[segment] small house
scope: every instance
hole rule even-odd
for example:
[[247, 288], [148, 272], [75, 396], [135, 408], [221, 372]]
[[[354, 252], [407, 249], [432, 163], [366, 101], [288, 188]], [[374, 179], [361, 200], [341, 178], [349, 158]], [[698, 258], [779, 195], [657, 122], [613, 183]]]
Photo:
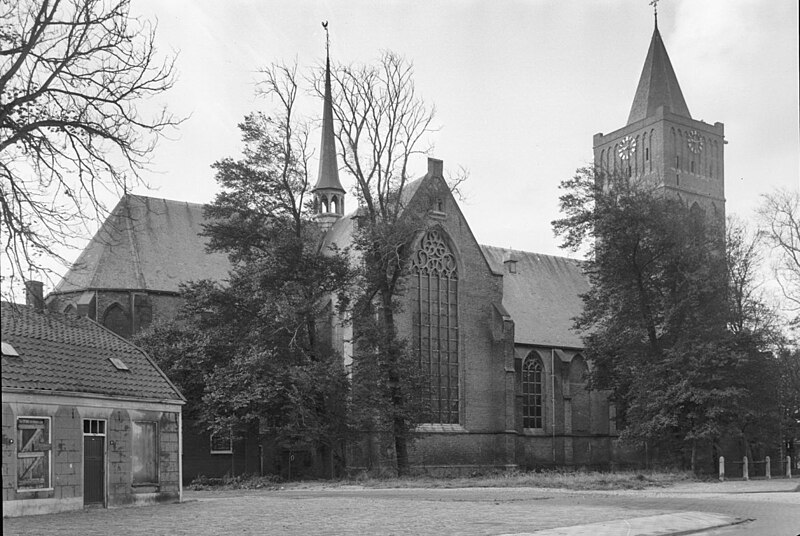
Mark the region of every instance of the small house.
[[30, 283], [28, 306], [3, 302], [0, 306], [2, 321], [2, 488], [3, 516], [51, 513], [93, 506], [110, 507], [180, 501], [182, 492], [181, 475], [181, 408], [186, 400], [147, 354], [123, 338], [88, 318], [68, 313], [57, 313], [44, 309], [40, 283]]

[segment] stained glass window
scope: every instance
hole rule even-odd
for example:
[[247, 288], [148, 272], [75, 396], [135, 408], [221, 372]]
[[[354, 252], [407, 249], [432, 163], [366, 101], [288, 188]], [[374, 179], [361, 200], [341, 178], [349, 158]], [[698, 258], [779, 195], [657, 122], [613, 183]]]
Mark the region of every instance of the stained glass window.
[[455, 424], [459, 422], [459, 371], [458, 272], [455, 258], [438, 231], [430, 230], [425, 233], [412, 260], [412, 291], [415, 295], [416, 303], [414, 314], [415, 346], [419, 353], [420, 365], [428, 381], [430, 410], [427, 422]]

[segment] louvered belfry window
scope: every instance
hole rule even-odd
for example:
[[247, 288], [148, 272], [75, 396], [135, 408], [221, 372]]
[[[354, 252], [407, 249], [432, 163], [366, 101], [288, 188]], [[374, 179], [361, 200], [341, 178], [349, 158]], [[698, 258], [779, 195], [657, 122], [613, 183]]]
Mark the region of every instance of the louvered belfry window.
[[435, 230], [429, 230], [424, 234], [412, 259], [412, 294], [416, 302], [413, 316], [415, 336], [415, 347], [418, 351], [423, 374], [428, 378], [429, 392], [429, 416], [427, 422], [434, 423], [457, 424], [459, 420], [459, 372], [458, 273], [456, 260], [440, 233]]

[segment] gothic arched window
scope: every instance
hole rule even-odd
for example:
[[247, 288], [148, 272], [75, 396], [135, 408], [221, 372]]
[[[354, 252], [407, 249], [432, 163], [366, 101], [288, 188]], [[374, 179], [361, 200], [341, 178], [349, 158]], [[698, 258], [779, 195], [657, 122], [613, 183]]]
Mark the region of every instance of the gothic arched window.
[[126, 338], [130, 336], [130, 323], [127, 315], [119, 303], [113, 303], [105, 312], [103, 318], [103, 325], [108, 329], [121, 336]]
[[523, 398], [522, 402], [523, 416], [523, 428], [534, 429], [539, 429], [543, 428], [543, 367], [540, 359], [533, 351], [525, 360], [523, 364], [522, 375], [522, 390]]
[[459, 423], [459, 361], [458, 304], [458, 272], [455, 258], [440, 234], [435, 229], [425, 232], [412, 259], [412, 295], [415, 300], [414, 316], [415, 346], [419, 353], [420, 364], [423, 374], [428, 378], [429, 394], [429, 416], [427, 421], [433, 423]]

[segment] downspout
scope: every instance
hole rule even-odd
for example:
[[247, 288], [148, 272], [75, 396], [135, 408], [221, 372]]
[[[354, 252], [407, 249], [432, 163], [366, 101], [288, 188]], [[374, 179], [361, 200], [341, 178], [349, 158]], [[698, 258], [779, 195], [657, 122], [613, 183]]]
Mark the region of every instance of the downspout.
[[552, 445], [553, 459], [554, 465], [556, 462], [556, 449], [555, 434], [556, 436], [555, 427], [556, 423], [555, 418], [555, 380], [554, 357], [554, 348], [551, 348], [551, 400], [552, 422], [551, 426], [552, 430]]
[[182, 469], [183, 451], [182, 417], [182, 407], [179, 407], [178, 416], [178, 469], [179, 497], [179, 502], [182, 502], [182, 494], [183, 490], [182, 479], [183, 473]]

